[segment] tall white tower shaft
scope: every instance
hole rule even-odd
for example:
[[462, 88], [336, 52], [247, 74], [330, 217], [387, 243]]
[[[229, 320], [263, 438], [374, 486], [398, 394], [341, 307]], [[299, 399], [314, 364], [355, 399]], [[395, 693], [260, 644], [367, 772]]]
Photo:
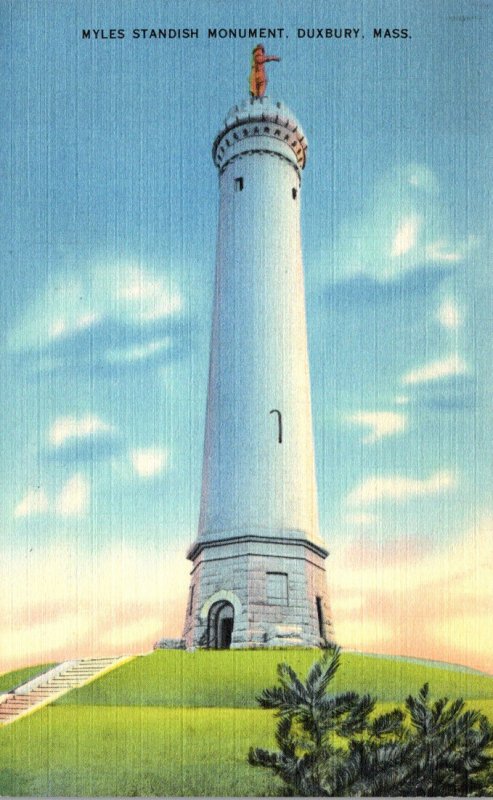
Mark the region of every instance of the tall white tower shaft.
[[212, 328], [200, 522], [197, 541], [188, 554], [194, 565], [185, 628], [186, 646], [271, 646], [275, 644], [317, 644], [330, 638], [324, 559], [328, 554], [319, 538], [300, 228], [301, 172], [306, 160], [306, 141], [300, 126], [286, 108], [265, 98], [253, 98], [230, 112], [212, 150], [219, 171], [220, 201], [213, 324]]

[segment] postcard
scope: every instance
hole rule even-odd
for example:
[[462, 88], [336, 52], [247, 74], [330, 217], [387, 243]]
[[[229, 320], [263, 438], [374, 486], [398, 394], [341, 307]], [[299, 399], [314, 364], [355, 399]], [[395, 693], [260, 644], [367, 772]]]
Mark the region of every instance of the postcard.
[[487, 0], [394, 3], [369, 0], [324, 3], [214, 2], [17, 1], [2, 3], [3, 223], [1, 407], [3, 411], [0, 614], [0, 796], [474, 796], [493, 794], [493, 471], [491, 209], [491, 3]]

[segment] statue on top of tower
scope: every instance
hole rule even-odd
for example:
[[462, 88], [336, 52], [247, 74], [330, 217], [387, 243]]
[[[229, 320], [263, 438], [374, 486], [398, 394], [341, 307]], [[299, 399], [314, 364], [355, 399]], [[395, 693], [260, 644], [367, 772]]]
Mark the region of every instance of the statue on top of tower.
[[264, 97], [268, 81], [264, 64], [270, 61], [281, 61], [280, 57], [274, 56], [266, 56], [263, 45], [258, 45], [253, 49], [252, 56], [252, 63], [250, 75], [250, 95], [253, 97]]

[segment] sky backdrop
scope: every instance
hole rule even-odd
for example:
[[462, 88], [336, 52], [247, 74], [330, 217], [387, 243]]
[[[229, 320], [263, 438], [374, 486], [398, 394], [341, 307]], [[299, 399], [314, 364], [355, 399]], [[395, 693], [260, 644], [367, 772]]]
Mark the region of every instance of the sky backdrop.
[[[269, 96], [283, 100], [300, 120], [309, 141], [302, 187], [302, 222], [316, 459], [322, 535], [329, 549], [328, 572], [336, 638], [346, 648], [454, 661], [492, 672], [493, 602], [493, 350], [491, 234], [491, 9], [487, 1], [303, 3], [292, 2], [148, 2], [15, 0], [1, 4], [2, 109], [1, 158], [6, 167], [1, 198], [2, 264], [0, 279], [2, 316], [0, 402], [3, 424], [0, 459], [0, 669], [80, 655], [147, 651], [160, 635], [181, 635], [190, 567], [184, 554], [197, 535], [218, 203], [211, 145], [230, 107], [247, 96], [250, 52], [259, 39], [207, 39], [208, 28], [283, 27], [284, 38], [264, 41], [267, 51], [283, 59], [269, 68]], [[132, 39], [133, 28], [199, 28], [199, 39]], [[297, 38], [297, 28], [359, 28], [357, 39]], [[82, 40], [86, 29], [125, 29], [124, 40]], [[408, 28], [411, 39], [373, 39], [374, 28]]]

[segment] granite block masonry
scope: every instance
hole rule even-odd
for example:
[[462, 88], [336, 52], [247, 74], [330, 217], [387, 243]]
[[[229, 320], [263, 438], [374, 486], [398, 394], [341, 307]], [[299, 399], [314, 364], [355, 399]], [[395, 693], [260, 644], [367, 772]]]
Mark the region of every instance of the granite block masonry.
[[328, 552], [319, 534], [300, 228], [301, 174], [306, 162], [307, 142], [300, 125], [284, 104], [262, 97], [254, 97], [231, 109], [213, 145], [213, 159], [219, 173], [220, 206], [200, 516], [198, 536], [187, 556], [193, 564], [183, 637], [187, 647], [232, 648], [284, 646], [321, 646], [333, 640], [325, 567]]

